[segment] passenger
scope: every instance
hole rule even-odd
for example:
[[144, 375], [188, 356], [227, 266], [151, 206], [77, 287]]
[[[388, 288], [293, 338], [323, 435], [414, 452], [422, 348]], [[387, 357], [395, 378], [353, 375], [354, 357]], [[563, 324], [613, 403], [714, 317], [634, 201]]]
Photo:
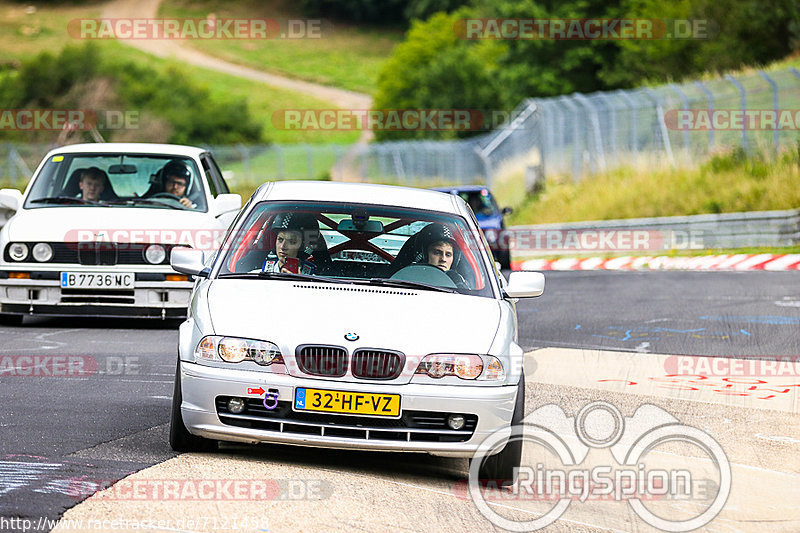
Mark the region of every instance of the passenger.
[[102, 170], [96, 167], [92, 167], [80, 170], [79, 188], [81, 192], [80, 198], [87, 201], [98, 202], [105, 189], [106, 175]]
[[301, 217], [294, 213], [288, 213], [277, 216], [270, 228], [276, 233], [275, 248], [268, 253], [261, 272], [313, 274], [316, 268], [314, 263], [308, 260], [309, 256], [304, 247], [304, 237], [310, 230], [301, 223]]

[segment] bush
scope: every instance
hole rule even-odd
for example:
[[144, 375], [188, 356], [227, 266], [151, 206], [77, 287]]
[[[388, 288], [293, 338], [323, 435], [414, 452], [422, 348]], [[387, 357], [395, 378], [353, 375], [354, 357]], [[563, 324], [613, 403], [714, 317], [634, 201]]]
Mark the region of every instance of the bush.
[[[29, 108], [56, 109], [135, 110], [143, 117], [143, 125], [153, 129], [141, 128], [137, 132], [101, 131], [105, 138], [111, 140], [118, 134], [138, 136], [139, 141], [164, 141], [187, 144], [262, 142], [261, 126], [250, 118], [246, 101], [212, 101], [209, 89], [195, 83], [181, 70], [174, 66], [159, 70], [144, 67], [132, 62], [116, 62], [102, 55], [99, 49], [91, 43], [81, 47], [65, 47], [57, 57], [46, 52], [25, 63], [16, 72], [7, 71], [0, 76], [0, 108], [8, 109]], [[7, 138], [47, 141], [59, 132], [18, 132], [6, 131], [0, 133]]]

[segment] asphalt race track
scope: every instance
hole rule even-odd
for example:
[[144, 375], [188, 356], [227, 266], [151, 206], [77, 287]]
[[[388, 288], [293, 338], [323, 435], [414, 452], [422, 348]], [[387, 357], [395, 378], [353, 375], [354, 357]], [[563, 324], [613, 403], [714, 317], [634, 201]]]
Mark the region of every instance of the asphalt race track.
[[[414, 455], [355, 452], [330, 452], [283, 446], [223, 446], [219, 453], [177, 456], [169, 448], [166, 435], [176, 356], [177, 324], [117, 320], [35, 319], [17, 327], [0, 326], [0, 463], [0, 517], [20, 519], [1, 528], [21, 532], [22, 519], [31, 520], [30, 530], [50, 530], [58, 517], [93, 493], [130, 474], [158, 464], [156, 477], [171, 477], [166, 465], [177, 464], [199, 476], [246, 476], [246, 470], [266, 466], [285, 494], [287, 482], [316, 480], [315, 490], [337, 514], [311, 513], [308, 500], [291, 502], [291, 516], [259, 523], [254, 518], [245, 529], [222, 523], [222, 504], [216, 503], [218, 522], [149, 530], [228, 531], [338, 530], [344, 527], [375, 531], [379, 522], [389, 530], [434, 531], [443, 527], [459, 531], [489, 531], [494, 527], [475, 512], [469, 499], [448, 497], [448, 491], [466, 474], [467, 460]], [[615, 361], [627, 351], [646, 364], [666, 354], [748, 358], [800, 355], [800, 284], [795, 272], [602, 272], [548, 272], [544, 297], [519, 302], [520, 343], [540, 365], [556, 357], [569, 368], [568, 358], [587, 350], [606, 361]], [[705, 426], [738, 461], [784, 475], [797, 486], [798, 462], [777, 466], [780, 454], [797, 458], [800, 441], [796, 391], [790, 392], [796, 407], [753, 410], [735, 403], [692, 402], [691, 398], [663, 397], [663, 405]], [[575, 409], [584, 401], [604, 399], [632, 411], [635, 396], [618, 390], [578, 386], [545, 369], [540, 375], [526, 360], [528, 412], [547, 400]], [[618, 516], [610, 517], [588, 508], [552, 525], [550, 530], [649, 530]], [[424, 507], [429, 498], [445, 500], [438, 503], [444, 511], [478, 517], [441, 522], [422, 511], [418, 517], [408, 511]], [[776, 510], [769, 530], [796, 531], [800, 526], [800, 517]], [[29, 374], [15, 366], [26, 355], [50, 370]], [[747, 439], [726, 422], [736, 424], [746, 417], [749, 421]], [[747, 517], [730, 516], [729, 520], [750, 524], [747, 529], [759, 530]], [[774, 459], [763, 459], [757, 451], [768, 444]], [[153, 502], [124, 502], [139, 510]], [[103, 502], [83, 513], [96, 516]], [[385, 500], [380, 514], [369, 506]], [[740, 443], [748, 450], [737, 452]]]

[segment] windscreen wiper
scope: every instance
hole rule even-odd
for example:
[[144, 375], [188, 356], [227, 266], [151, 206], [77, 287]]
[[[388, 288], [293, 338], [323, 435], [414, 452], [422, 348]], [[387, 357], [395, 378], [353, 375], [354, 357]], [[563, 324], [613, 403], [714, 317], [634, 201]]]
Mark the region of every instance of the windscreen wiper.
[[453, 293], [459, 293], [456, 289], [419, 282], [405, 280], [384, 278], [370, 278], [369, 283], [373, 285], [394, 286], [392, 287], [414, 288], [419, 289]]
[[217, 277], [228, 279], [270, 279], [293, 280], [299, 280], [328, 283], [352, 284], [354, 281], [341, 279], [297, 273], [273, 272], [250, 272], [246, 273], [229, 273], [221, 274]]
[[52, 197], [46, 197], [34, 199], [29, 202], [34, 203], [47, 203], [70, 204], [83, 204], [101, 206], [107, 205], [107, 204], [81, 198], [77, 197], [63, 196], [56, 196]]
[[123, 203], [131, 205], [138, 204], [143, 204], [166, 207], [173, 209], [184, 210], [188, 209], [181, 205], [179, 206], [172, 204], [161, 202], [157, 200], [153, 200], [148, 198], [137, 198], [139, 197], [116, 202], [117, 203]]

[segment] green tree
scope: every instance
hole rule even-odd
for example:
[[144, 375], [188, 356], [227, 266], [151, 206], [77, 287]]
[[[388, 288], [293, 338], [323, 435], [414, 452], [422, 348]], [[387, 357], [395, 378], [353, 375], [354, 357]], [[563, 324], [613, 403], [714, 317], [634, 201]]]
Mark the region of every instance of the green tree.
[[[374, 109], [461, 109], [494, 110], [506, 108], [505, 92], [499, 82], [496, 70], [497, 58], [502, 51], [494, 42], [471, 42], [459, 38], [455, 30], [458, 19], [471, 16], [470, 10], [462, 9], [451, 14], [437, 13], [424, 22], [419, 21], [413, 22], [405, 41], [397, 46], [381, 72], [374, 104]], [[476, 132], [434, 131], [381, 131], [375, 133], [379, 140], [420, 138], [436, 138], [443, 139], [472, 135]]]

